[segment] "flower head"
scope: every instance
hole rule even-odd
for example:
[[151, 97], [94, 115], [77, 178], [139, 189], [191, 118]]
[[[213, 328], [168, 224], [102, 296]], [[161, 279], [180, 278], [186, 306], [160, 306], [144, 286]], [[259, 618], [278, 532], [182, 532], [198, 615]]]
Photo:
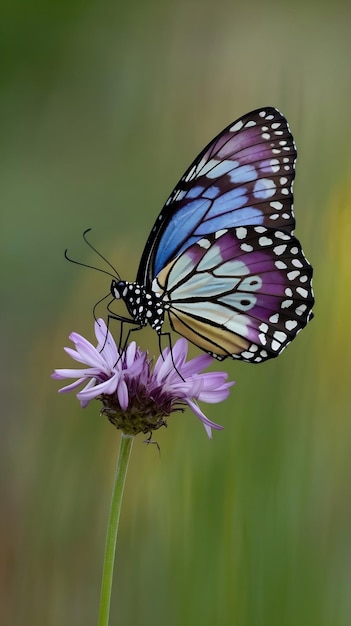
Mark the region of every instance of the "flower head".
[[197, 404], [198, 399], [212, 404], [228, 398], [231, 382], [226, 382], [228, 375], [224, 372], [200, 372], [214, 360], [208, 355], [204, 354], [186, 362], [188, 347], [186, 339], [180, 338], [171, 349], [166, 347], [154, 365], [148, 354], [137, 347], [135, 342], [131, 342], [125, 350], [119, 351], [113, 338], [104, 321], [100, 318], [95, 324], [95, 333], [98, 343], [97, 348], [78, 333], [73, 332], [69, 337], [76, 349], [66, 347], [65, 350], [72, 358], [85, 366], [80, 369], [56, 369], [51, 378], [60, 379], [73, 378], [78, 380], [58, 390], [63, 393], [71, 391], [85, 385], [76, 395], [83, 409], [92, 399], [99, 399], [103, 405], [102, 411], [115, 426], [127, 434], [150, 433], [166, 424], [166, 418], [174, 411], [183, 411], [187, 404], [203, 424], [209, 437], [212, 437], [212, 428], [219, 430], [223, 428], [206, 417]]

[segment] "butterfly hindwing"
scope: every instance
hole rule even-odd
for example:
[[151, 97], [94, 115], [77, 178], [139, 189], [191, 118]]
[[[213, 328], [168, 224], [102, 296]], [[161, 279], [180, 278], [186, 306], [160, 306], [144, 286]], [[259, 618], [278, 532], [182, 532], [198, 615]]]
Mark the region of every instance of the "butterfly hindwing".
[[154, 283], [154, 290], [159, 292], [167, 309], [172, 328], [203, 349], [222, 359], [229, 356], [256, 363], [278, 355], [307, 323], [311, 317], [313, 298], [311, 286], [312, 268], [305, 258], [297, 239], [284, 231], [258, 226], [241, 226], [212, 234], [191, 245], [160, 273]]
[[273, 108], [267, 107], [249, 113], [227, 127], [202, 151], [173, 190], [152, 230], [144, 251], [138, 272], [137, 281], [142, 284], [150, 285], [154, 277], [174, 258], [199, 239], [224, 228], [232, 228], [238, 226], [262, 226], [284, 230], [290, 234], [294, 228], [292, 184], [295, 174], [296, 149], [287, 121], [280, 112]]

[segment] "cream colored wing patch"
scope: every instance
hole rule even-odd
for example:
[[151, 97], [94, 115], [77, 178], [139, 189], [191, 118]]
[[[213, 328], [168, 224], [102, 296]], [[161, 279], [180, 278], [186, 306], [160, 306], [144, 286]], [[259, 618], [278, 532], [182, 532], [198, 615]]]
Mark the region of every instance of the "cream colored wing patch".
[[204, 351], [210, 352], [225, 358], [234, 354], [238, 354], [249, 348], [249, 342], [232, 332], [219, 327], [213, 326], [208, 322], [196, 319], [182, 312], [172, 309], [168, 312], [171, 325], [174, 330]]

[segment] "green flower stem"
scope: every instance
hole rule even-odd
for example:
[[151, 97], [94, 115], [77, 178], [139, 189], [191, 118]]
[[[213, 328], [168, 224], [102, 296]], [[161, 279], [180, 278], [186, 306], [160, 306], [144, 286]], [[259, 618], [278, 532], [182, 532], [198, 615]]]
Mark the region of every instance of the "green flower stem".
[[108, 626], [109, 618], [112, 583], [117, 535], [124, 487], [129, 460], [133, 442], [133, 437], [128, 435], [122, 434], [121, 438], [114, 485], [113, 490], [107, 532], [102, 580], [99, 617], [98, 626]]

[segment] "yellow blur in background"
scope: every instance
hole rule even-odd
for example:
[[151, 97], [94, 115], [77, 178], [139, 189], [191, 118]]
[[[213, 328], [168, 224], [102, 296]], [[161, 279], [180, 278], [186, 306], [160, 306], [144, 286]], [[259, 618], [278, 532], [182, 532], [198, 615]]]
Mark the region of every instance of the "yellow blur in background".
[[[346, 2], [248, 2], [177, 0], [126, 3], [101, 1], [19, 2], [2, 4], [0, 20], [2, 68], [0, 90], [2, 128], [0, 147], [2, 314], [0, 497], [0, 624], [6, 626], [89, 626], [97, 623], [104, 540], [119, 434], [99, 413], [98, 402], [82, 410], [73, 395], [58, 396], [58, 383], [49, 378], [54, 368], [70, 364], [62, 349], [73, 329], [94, 340], [92, 307], [110, 289], [108, 276], [69, 264], [62, 258], [65, 247], [76, 260], [96, 265], [99, 261], [82, 242], [81, 232], [92, 227], [91, 239], [127, 280], [133, 280], [147, 235], [168, 194], [198, 152], [220, 130], [242, 114], [261, 106], [277, 106], [287, 118], [299, 149], [295, 190], [296, 234], [315, 270], [315, 318], [280, 358], [259, 366], [227, 361], [221, 365], [237, 383], [226, 403], [203, 407], [208, 416], [226, 427], [209, 441], [200, 422], [189, 412], [170, 417], [169, 427], [156, 433], [162, 456], [139, 436], [134, 445], [122, 513], [113, 594], [111, 625], [156, 626], [347, 626], [351, 621], [351, 424], [350, 397], [351, 219], [350, 32], [351, 6]], [[137, 336], [141, 346], [158, 354], [154, 334], [145, 331]]]

